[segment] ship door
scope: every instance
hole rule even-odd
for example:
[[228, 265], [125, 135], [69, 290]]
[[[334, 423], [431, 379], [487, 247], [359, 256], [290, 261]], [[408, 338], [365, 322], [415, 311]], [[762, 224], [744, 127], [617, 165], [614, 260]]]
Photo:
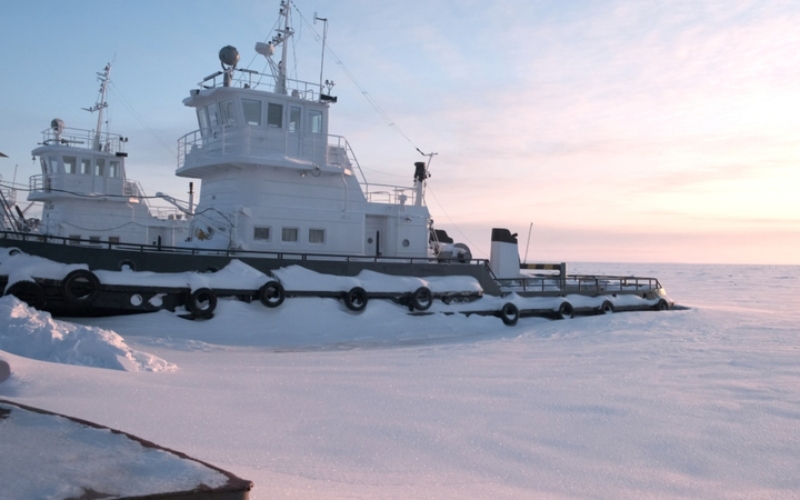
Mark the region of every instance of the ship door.
[[385, 254], [386, 243], [387, 217], [366, 216], [365, 231], [365, 255], [378, 257]]

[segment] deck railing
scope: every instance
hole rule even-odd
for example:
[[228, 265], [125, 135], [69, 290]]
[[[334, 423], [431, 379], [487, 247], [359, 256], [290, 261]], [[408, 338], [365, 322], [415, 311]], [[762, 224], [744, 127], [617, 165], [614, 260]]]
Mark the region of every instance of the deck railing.
[[226, 249], [207, 249], [147, 244], [139, 244], [119, 242], [96, 241], [80, 238], [75, 238], [45, 235], [15, 231], [0, 231], [0, 239], [11, 240], [43, 242], [67, 245], [84, 245], [88, 247], [141, 252], [155, 252], [188, 255], [198, 255], [237, 258], [270, 258], [291, 261], [327, 261], [350, 262], [415, 263], [442, 263], [458, 265], [478, 265], [488, 267], [488, 259], [472, 259], [468, 261], [462, 261], [456, 258], [450, 259], [439, 259], [435, 257], [402, 257], [305, 253]]

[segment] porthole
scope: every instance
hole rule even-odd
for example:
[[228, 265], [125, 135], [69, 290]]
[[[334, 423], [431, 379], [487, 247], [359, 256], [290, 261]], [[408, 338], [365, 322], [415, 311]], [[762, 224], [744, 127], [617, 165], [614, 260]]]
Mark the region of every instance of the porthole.
[[407, 248], [408, 247], [410, 246], [410, 243], [408, 239], [404, 239], [402, 242], [402, 246]]

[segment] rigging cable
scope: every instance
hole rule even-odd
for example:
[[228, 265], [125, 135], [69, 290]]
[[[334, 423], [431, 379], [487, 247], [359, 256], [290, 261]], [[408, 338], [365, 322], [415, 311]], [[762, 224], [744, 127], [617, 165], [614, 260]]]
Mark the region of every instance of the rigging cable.
[[122, 93], [112, 80], [110, 81], [112, 89], [116, 97], [118, 97], [131, 113], [138, 122], [147, 129], [147, 130], [165, 149], [174, 159], [177, 155], [176, 150], [167, 144], [162, 137], [155, 132], [155, 131], [127, 101], [124, 97]]

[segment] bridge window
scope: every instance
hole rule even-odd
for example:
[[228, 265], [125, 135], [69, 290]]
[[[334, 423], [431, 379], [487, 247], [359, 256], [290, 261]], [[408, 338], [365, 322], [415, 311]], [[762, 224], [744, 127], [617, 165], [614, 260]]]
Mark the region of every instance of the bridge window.
[[235, 125], [236, 121], [236, 116], [235, 111], [232, 100], [226, 100], [220, 102], [220, 106], [222, 122], [225, 125]]
[[289, 116], [289, 131], [293, 133], [301, 131], [301, 107], [291, 106]]
[[209, 125], [211, 129], [218, 129], [221, 123], [221, 120], [218, 103], [212, 103], [206, 108], [208, 109]]
[[82, 235], [69, 235], [70, 242], [68, 243], [71, 245], [80, 245], [81, 243], [80, 239]]
[[96, 176], [102, 176], [104, 175], [105, 167], [105, 160], [101, 158], [96, 159], [94, 174]]
[[54, 156], [48, 157], [46, 163], [43, 158], [43, 160], [46, 173], [54, 174], [58, 172], [58, 158]]
[[209, 128], [208, 112], [206, 107], [205, 108], [197, 109], [197, 113], [199, 126], [202, 132]]
[[262, 103], [260, 100], [242, 99], [242, 106], [245, 123], [252, 126], [261, 126], [262, 122]]
[[325, 229], [309, 229], [309, 243], [321, 244], [325, 242]]
[[322, 112], [317, 110], [309, 110], [310, 132], [314, 134], [322, 134]]
[[81, 168], [80, 173], [83, 174], [90, 175], [91, 173], [91, 163], [92, 165], [91, 159], [87, 159], [83, 158], [81, 160]]
[[269, 241], [271, 237], [271, 232], [270, 227], [254, 227], [253, 238], [255, 240], [265, 241]]
[[283, 109], [283, 105], [279, 104], [272, 103], [268, 103], [268, 112], [267, 123], [268, 127], [281, 128], [282, 126]]
[[112, 178], [115, 178], [120, 176], [120, 161], [116, 160], [111, 160], [109, 163], [109, 169], [108, 176]]
[[299, 232], [298, 228], [286, 228], [285, 226], [282, 230], [282, 241], [287, 242], [298, 242], [298, 232]]
[[71, 174], [77, 174], [77, 158], [70, 156], [65, 156], [63, 159], [65, 168], [65, 172]]

